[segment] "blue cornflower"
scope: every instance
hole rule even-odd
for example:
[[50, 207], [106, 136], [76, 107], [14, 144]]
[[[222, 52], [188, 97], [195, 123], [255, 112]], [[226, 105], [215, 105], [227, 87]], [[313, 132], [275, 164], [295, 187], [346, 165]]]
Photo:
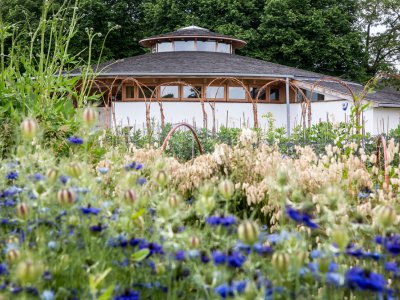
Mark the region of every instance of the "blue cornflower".
[[52, 276], [50, 272], [49, 271], [45, 271], [43, 274], [43, 279], [48, 280], [52, 280], [53, 277]]
[[227, 258], [225, 253], [222, 252], [218, 250], [214, 250], [216, 251], [212, 251], [212, 255], [213, 259], [215, 265], [220, 265], [225, 263]]
[[241, 252], [237, 251], [231, 251], [233, 252], [229, 254], [227, 258], [228, 264], [228, 265], [232, 267], [237, 268], [241, 267], [246, 260], [246, 256], [244, 256]]
[[79, 145], [83, 144], [83, 139], [82, 139], [78, 137], [72, 136], [67, 139], [69, 143], [70, 143], [74, 144]]
[[278, 233], [274, 233], [267, 236], [267, 240], [271, 243], [276, 244], [282, 241], [289, 239], [290, 236], [291, 238], [291, 233], [290, 235], [287, 231], [283, 230], [282, 232]]
[[234, 224], [235, 222], [235, 217], [233, 216], [211, 216], [206, 218], [206, 222], [210, 225], [213, 226], [221, 225], [225, 227], [228, 227]]
[[142, 243], [146, 243], [146, 240], [145, 239], [137, 238], [132, 238], [129, 242], [129, 244], [133, 247], [134, 247]]
[[364, 257], [365, 252], [364, 251], [362, 248], [356, 248], [354, 245], [350, 244], [346, 249], [346, 254], [347, 254], [354, 257], [359, 258]]
[[148, 243], [145, 241], [141, 243], [140, 243], [138, 248], [140, 249], [138, 250], [144, 249], [146, 248], [150, 250], [148, 257], [149, 257], [154, 254], [164, 254], [164, 251], [162, 246], [154, 242], [152, 243]]
[[105, 167], [102, 167], [98, 168], [99, 173], [103, 174], [107, 174], [109, 170], [109, 169]]
[[397, 262], [386, 262], [384, 266], [386, 271], [392, 272], [396, 274], [399, 273], [400, 269], [399, 270]]
[[273, 249], [271, 247], [263, 245], [259, 243], [255, 243], [253, 246], [254, 251], [259, 254], [262, 255], [269, 254], [273, 252]]
[[69, 181], [70, 177], [65, 175], [60, 175], [59, 179], [61, 183], [65, 185], [65, 184]]
[[138, 164], [135, 162], [131, 162], [133, 163], [130, 163], [125, 166], [125, 170], [129, 171], [130, 170], [141, 170], [143, 168], [142, 164]]
[[175, 255], [175, 259], [178, 261], [184, 261], [185, 259], [185, 254], [184, 250], [180, 250], [178, 251], [177, 251]]
[[335, 286], [338, 287], [342, 285], [344, 281], [344, 279], [342, 275], [338, 273], [332, 272], [328, 272], [326, 275], [326, 281], [327, 283]]
[[314, 259], [317, 258], [321, 257], [322, 253], [320, 250], [316, 249], [312, 250], [310, 253], [310, 257]]
[[206, 220], [207, 223], [212, 226], [215, 226], [220, 224], [220, 217], [218, 216], [209, 216], [211, 217], [207, 217]]
[[332, 261], [332, 263], [331, 261], [328, 268], [328, 272], [336, 272], [338, 270], [338, 266], [337, 263], [336, 263]]
[[221, 225], [225, 227], [228, 227], [234, 224], [235, 222], [235, 217], [233, 216], [226, 216], [221, 218]]
[[7, 199], [4, 202], [0, 203], [0, 206], [11, 207], [16, 205], [16, 201], [15, 200]]
[[41, 295], [41, 299], [44, 300], [53, 300], [55, 297], [54, 292], [50, 290], [45, 290]]
[[347, 285], [353, 289], [368, 290], [376, 292], [380, 292], [384, 291], [386, 284], [385, 278], [381, 274], [375, 273], [371, 271], [364, 270], [358, 267], [354, 267], [347, 271], [345, 276]]
[[39, 173], [36, 173], [32, 175], [29, 178], [33, 181], [41, 181], [46, 179], [47, 178], [43, 175]]
[[2, 197], [6, 198], [7, 197], [11, 197], [17, 194], [22, 192], [22, 189], [15, 186], [11, 186], [11, 187], [5, 190], [1, 193], [0, 194], [0, 198]]
[[130, 290], [126, 290], [125, 292], [115, 297], [114, 296], [114, 300], [139, 300], [140, 298], [140, 293], [138, 291]]
[[143, 185], [147, 182], [147, 179], [145, 178], [138, 178], [136, 182], [138, 183], [136, 184]]
[[299, 211], [293, 208], [289, 205], [287, 205], [286, 208], [286, 212], [289, 217], [293, 220], [298, 223], [302, 223], [308, 227], [314, 229], [318, 228], [319, 226], [311, 220], [311, 216], [308, 214], [304, 212]]
[[360, 200], [364, 200], [369, 198], [370, 195], [371, 194], [363, 191], [361, 191], [358, 193], [358, 197]]
[[124, 236], [120, 235], [120, 237], [119, 235], [117, 239], [118, 241], [118, 246], [122, 247], [123, 248], [127, 247], [129, 243], [128, 238], [127, 240]]
[[252, 247], [248, 245], [239, 241], [234, 248], [236, 250], [242, 251], [243, 252], [247, 255], [249, 255], [251, 251]]
[[96, 225], [94, 225], [90, 227], [90, 230], [93, 232], [100, 232], [107, 228], [107, 226], [106, 225], [98, 224]]
[[12, 171], [10, 172], [6, 175], [6, 178], [9, 180], [15, 180], [17, 179], [19, 174], [17, 173], [19, 172], [13, 171]]
[[0, 264], [0, 276], [3, 275], [7, 275], [8, 273], [8, 269], [6, 264]]
[[100, 208], [96, 208], [92, 207], [89, 205], [86, 207], [82, 207], [80, 208], [82, 213], [86, 215], [90, 214], [97, 215], [98, 215], [98, 214], [101, 210]]
[[245, 290], [247, 283], [246, 281], [237, 281], [230, 284], [222, 284], [218, 286], [215, 288], [215, 292], [220, 295], [220, 297], [224, 299], [228, 297], [234, 297], [235, 293], [240, 294], [242, 294]]
[[202, 263], [206, 264], [210, 261], [210, 257], [208, 256], [206, 252], [202, 251], [200, 257]]
[[375, 238], [375, 242], [384, 246], [387, 251], [393, 255], [397, 255], [400, 254], [400, 235], [394, 235], [392, 236], [387, 237], [377, 236]]

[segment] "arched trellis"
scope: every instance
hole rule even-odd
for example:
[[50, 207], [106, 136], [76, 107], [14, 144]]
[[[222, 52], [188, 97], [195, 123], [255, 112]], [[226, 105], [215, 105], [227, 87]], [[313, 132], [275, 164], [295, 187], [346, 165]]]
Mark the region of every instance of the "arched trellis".
[[389, 178], [388, 169], [389, 165], [388, 158], [386, 140], [383, 134], [377, 137], [377, 149], [376, 153], [377, 159], [376, 164], [378, 168], [381, 168], [381, 163], [380, 159], [381, 153], [381, 146], [383, 150], [384, 172], [384, 177], [386, 185], [386, 189], [388, 189], [389, 185]]
[[[279, 82], [280, 83], [287, 83], [289, 84], [289, 88], [295, 92], [296, 95], [296, 91], [299, 91], [302, 96], [303, 100], [302, 104], [301, 102], [302, 108], [302, 109], [303, 128], [305, 128], [305, 114], [306, 110], [310, 105], [310, 100], [304, 93], [299, 86], [299, 85], [293, 82], [284, 80], [285, 79], [275, 79], [263, 85], [259, 90], [256, 96], [256, 103], [258, 103], [259, 99], [260, 96], [262, 91], [265, 90], [267, 91], [267, 89], [269, 86]], [[310, 119], [309, 122], [310, 124]]]
[[204, 105], [204, 100], [193, 85], [188, 83], [184, 81], [173, 81], [169, 82], [166, 82], [158, 84], [152, 93], [150, 98], [150, 102], [152, 99], [156, 99], [157, 103], [158, 103], [160, 108], [161, 122], [161, 126], [164, 127], [165, 123], [165, 119], [163, 107], [163, 101], [161, 101], [156, 97], [156, 93], [159, 88], [161, 92], [161, 86], [170, 86], [178, 84], [180, 88], [182, 86], [187, 86], [192, 88], [195, 92], [198, 100], [200, 100], [201, 105], [203, 114], [203, 127], [207, 129], [207, 114]]
[[[323, 83], [326, 82], [335, 82], [344, 87], [350, 94], [353, 100], [354, 105], [358, 108], [358, 99], [355, 93], [354, 92], [347, 83], [337, 78], [332, 77], [328, 76], [325, 76], [315, 81], [311, 87], [310, 96], [311, 100], [314, 93], [314, 90]], [[356, 115], [357, 123], [359, 126], [359, 115], [357, 118], [357, 112], [356, 110]], [[311, 112], [309, 108], [309, 121], [311, 118]]]
[[179, 123], [173, 128], [172, 128], [166, 137], [162, 145], [162, 149], [164, 152], [168, 143], [168, 142], [173, 134], [178, 128], [183, 127], [187, 127], [192, 133], [196, 141], [201, 155], [203, 154], [203, 150], [199, 139], [195, 130], [192, 126], [186, 123]]
[[[258, 116], [257, 107], [253, 100], [249, 91], [245, 84], [240, 80], [238, 78], [232, 77], [220, 77], [213, 79], [207, 86], [206, 91], [214, 82], [218, 81], [218, 84], [223, 84], [227, 81], [229, 80], [234, 82], [238, 84], [243, 87], [246, 93], [251, 101], [253, 105], [253, 114], [254, 128], [258, 128]], [[215, 107], [216, 103], [216, 99], [218, 92], [221, 87], [219, 85], [213, 101], [213, 103], [209, 102], [207, 97], [205, 97], [210, 106], [212, 110], [213, 118], [213, 122], [212, 133], [215, 134], [216, 132]]]
[[[147, 88], [148, 87], [137, 80], [137, 79], [132, 77], [120, 78], [116, 77], [114, 80], [113, 85], [117, 80], [121, 80], [117, 87], [117, 90], [114, 96], [116, 97], [118, 93], [126, 82], [131, 83], [132, 83], [137, 86], [140, 90], [144, 98], [146, 114], [146, 127], [148, 134], [151, 132], [151, 126], [150, 107], [151, 103], [147, 98], [145, 95], [144, 90], [143, 88]], [[114, 123], [116, 119], [115, 116], [115, 109], [113, 109], [114, 121]], [[112, 93], [112, 87], [114, 86], [111, 86], [110, 93]]]

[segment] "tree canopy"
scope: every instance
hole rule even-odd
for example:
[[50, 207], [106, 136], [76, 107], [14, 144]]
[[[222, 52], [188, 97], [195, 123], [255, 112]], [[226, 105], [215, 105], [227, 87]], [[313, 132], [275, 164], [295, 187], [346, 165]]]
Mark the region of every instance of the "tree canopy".
[[[101, 33], [101, 37], [97, 36], [93, 39], [91, 56], [95, 59], [102, 53], [102, 60], [116, 59], [136, 55], [147, 52], [137, 42], [144, 37], [172, 31], [185, 26], [196, 25], [221, 33], [235, 36], [248, 42], [247, 46], [237, 53], [278, 63], [358, 81], [363, 81], [381, 71], [393, 71], [399, 62], [400, 50], [400, 0], [195, 0], [188, 1], [178, 0], [70, 0], [69, 5], [77, 5], [79, 9], [80, 19], [72, 48], [83, 60], [88, 58], [88, 32]], [[41, 13], [43, 2], [38, 0], [2, 0], [0, 14], [3, 23], [24, 25], [27, 32], [35, 25]], [[52, 0], [52, 9], [56, 10], [64, 4], [64, 0]]]

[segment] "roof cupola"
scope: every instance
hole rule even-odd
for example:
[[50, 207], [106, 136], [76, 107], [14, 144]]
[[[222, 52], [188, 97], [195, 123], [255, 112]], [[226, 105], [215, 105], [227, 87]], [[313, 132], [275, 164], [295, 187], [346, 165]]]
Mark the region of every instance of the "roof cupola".
[[153, 53], [158, 52], [190, 51], [220, 52], [221, 53], [234, 53], [235, 49], [243, 48], [246, 44], [246, 42], [242, 40], [229, 36], [216, 33], [204, 28], [196, 26], [189, 26], [187, 27], [181, 28], [173, 32], [157, 35], [139, 41], [140, 45], [149, 48], [151, 48]]

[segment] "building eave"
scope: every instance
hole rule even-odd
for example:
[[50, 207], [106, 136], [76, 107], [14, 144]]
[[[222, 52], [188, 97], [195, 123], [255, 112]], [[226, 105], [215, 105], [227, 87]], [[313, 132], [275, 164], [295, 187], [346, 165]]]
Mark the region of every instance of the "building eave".
[[[186, 77], [184, 78], [193, 77], [224, 77], [247, 78], [288, 78], [293, 79], [294, 77], [293, 75], [277, 74], [264, 74], [242, 73], [135, 73], [135, 74], [123, 72], [116, 72], [104, 73], [100, 72], [97, 74], [92, 74], [98, 77], [120, 77], [118, 76], [125, 77]], [[82, 75], [79, 73], [71, 73], [67, 75], [71, 77]]]

